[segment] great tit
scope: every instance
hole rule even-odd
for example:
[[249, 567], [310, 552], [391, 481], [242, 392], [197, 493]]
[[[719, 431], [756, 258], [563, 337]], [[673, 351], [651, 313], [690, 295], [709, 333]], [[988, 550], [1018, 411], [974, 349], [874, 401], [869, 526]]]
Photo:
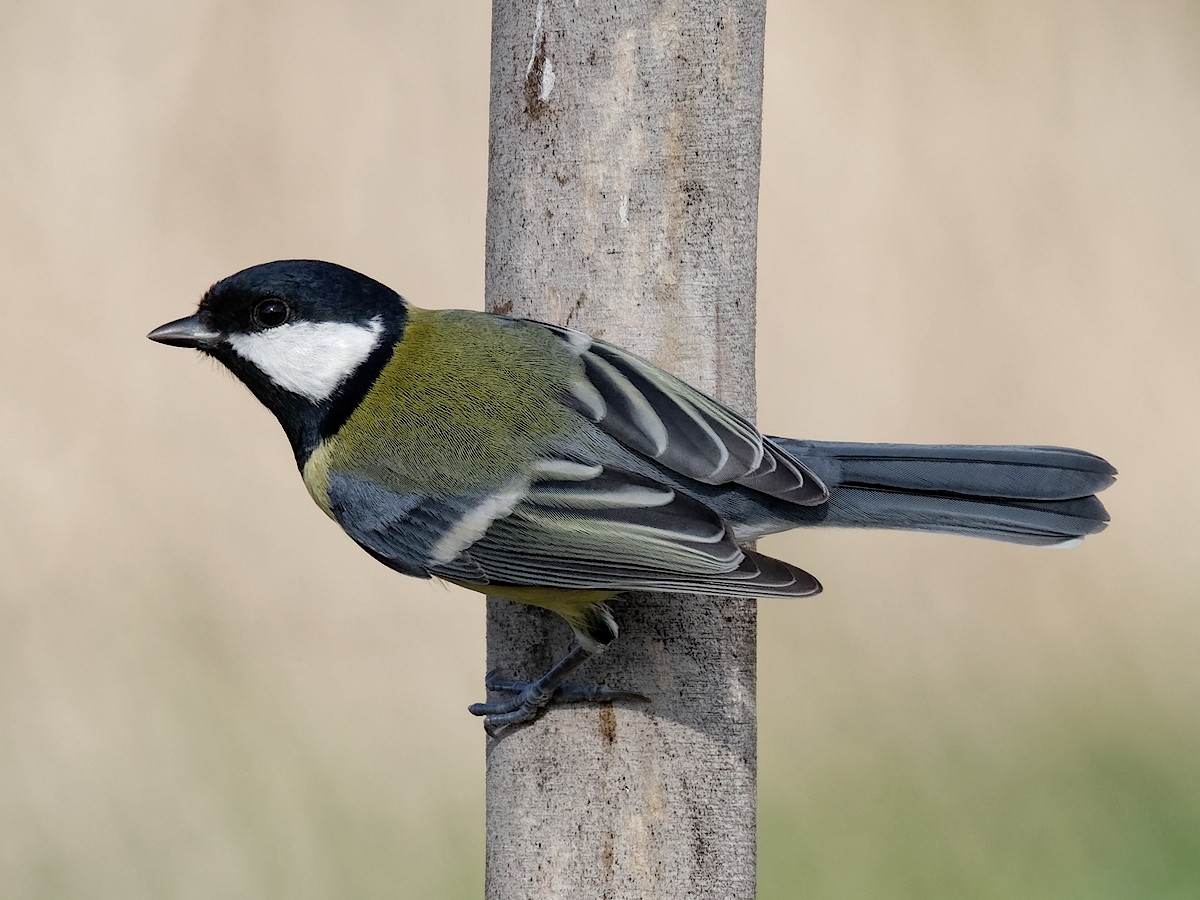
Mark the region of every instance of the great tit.
[[374, 558], [407, 576], [440, 578], [477, 591], [552, 610], [567, 619], [578, 640], [573, 650], [544, 676], [528, 684], [493, 677], [487, 686], [513, 693], [508, 701], [473, 705], [490, 732], [532, 719], [551, 698], [605, 700], [624, 693], [564, 685], [569, 672], [617, 638], [618, 628], [605, 602], [623, 591], [665, 591], [739, 597], [800, 597], [821, 591], [809, 573], [744, 546], [758, 537], [802, 526], [869, 527], [953, 533], [1039, 546], [1067, 546], [1103, 529], [1109, 518], [1095, 494], [1114, 482], [1114, 467], [1089, 452], [1053, 447], [826, 443], [764, 436], [748, 420], [656, 366], [616, 346], [566, 327], [475, 312], [422, 310], [370, 277], [329, 262], [292, 259], [250, 267], [211, 286], [194, 315], [160, 326], [147, 336], [156, 342], [198, 349], [226, 365], [278, 419], [288, 436], [305, 485], [317, 505]]

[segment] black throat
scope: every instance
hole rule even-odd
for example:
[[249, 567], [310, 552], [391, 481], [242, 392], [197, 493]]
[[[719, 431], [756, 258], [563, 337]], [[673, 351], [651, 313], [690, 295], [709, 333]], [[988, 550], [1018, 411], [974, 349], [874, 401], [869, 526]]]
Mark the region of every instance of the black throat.
[[230, 348], [223, 345], [207, 351], [233, 372], [277, 418], [289, 439], [298, 467], [302, 470], [313, 452], [322, 440], [336, 433], [359, 405], [392, 357], [396, 345], [402, 338], [407, 317], [404, 306], [399, 303], [385, 317], [376, 347], [362, 364], [327, 399], [316, 402], [278, 386]]

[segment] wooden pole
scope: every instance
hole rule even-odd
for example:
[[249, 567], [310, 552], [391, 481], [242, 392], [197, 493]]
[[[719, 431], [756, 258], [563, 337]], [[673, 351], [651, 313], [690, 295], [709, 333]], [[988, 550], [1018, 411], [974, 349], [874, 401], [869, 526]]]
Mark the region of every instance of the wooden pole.
[[[765, 0], [494, 0], [493, 13], [486, 289], [488, 310], [573, 326], [640, 353], [745, 414], [754, 414], [755, 266]], [[551, 707], [537, 722], [487, 742], [487, 898], [754, 898], [755, 886], [756, 721], [755, 716], [755, 602], [701, 597], [640, 594], [613, 604], [622, 632], [614, 646], [580, 673], [579, 679], [639, 691], [653, 698], [650, 704]], [[570, 647], [570, 631], [551, 614], [491, 598], [488, 605], [488, 667], [509, 676], [536, 677]]]

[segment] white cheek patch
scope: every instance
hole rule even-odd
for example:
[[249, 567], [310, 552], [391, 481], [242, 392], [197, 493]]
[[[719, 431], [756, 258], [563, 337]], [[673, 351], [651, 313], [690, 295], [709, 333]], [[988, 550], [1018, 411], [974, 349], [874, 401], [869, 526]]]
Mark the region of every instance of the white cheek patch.
[[279, 387], [317, 402], [327, 399], [370, 355], [377, 346], [383, 327], [381, 320], [377, 317], [368, 326], [336, 322], [286, 324], [260, 332], [230, 335], [229, 343], [238, 355], [258, 368]]

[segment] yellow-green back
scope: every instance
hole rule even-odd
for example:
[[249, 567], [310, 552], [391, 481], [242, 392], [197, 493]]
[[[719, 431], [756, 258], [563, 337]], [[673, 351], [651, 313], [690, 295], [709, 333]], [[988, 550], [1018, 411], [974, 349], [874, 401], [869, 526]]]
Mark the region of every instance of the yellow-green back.
[[563, 386], [580, 369], [579, 361], [553, 334], [540, 327], [465, 311], [428, 311], [410, 307], [404, 336], [370, 391], [336, 434], [322, 443], [304, 468], [305, 482], [322, 507], [329, 469], [351, 472], [398, 493], [457, 494], [494, 489], [517, 477], [551, 444], [579, 426], [560, 401]]

